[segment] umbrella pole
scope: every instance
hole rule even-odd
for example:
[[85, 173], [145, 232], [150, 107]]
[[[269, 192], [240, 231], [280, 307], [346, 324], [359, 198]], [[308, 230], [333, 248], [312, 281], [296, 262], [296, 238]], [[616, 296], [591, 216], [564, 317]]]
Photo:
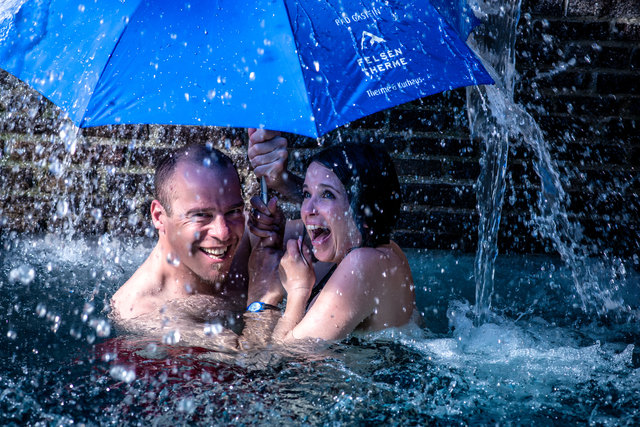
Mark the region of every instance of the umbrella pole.
[[268, 192], [267, 185], [265, 177], [261, 177], [260, 184], [261, 182], [261, 198], [265, 205], [268, 203]]

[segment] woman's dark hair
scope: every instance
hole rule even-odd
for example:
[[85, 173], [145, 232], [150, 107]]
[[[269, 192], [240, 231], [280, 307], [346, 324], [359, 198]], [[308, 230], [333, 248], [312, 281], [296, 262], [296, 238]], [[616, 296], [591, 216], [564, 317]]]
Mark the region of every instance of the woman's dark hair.
[[316, 162], [334, 172], [345, 188], [354, 217], [355, 222], [363, 238], [363, 246], [373, 247], [390, 242], [390, 235], [395, 225], [401, 202], [399, 183], [396, 171], [392, 160], [388, 153], [381, 147], [370, 144], [357, 144], [352, 143], [331, 146], [311, 157], [308, 164]]

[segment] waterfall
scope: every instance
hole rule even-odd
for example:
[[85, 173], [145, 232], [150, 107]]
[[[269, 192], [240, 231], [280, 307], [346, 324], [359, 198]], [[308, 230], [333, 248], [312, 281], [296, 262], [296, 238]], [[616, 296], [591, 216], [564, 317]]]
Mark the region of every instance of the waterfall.
[[516, 29], [519, 18], [521, 0], [516, 0], [509, 3], [493, 0], [486, 0], [472, 5], [475, 11], [481, 15], [486, 24], [471, 39], [471, 45], [483, 60], [496, 83], [492, 86], [467, 87], [467, 100], [471, 137], [482, 141], [484, 145], [482, 157], [480, 161], [482, 170], [476, 185], [477, 209], [479, 214], [478, 245], [474, 267], [474, 276], [476, 284], [476, 303], [475, 307], [476, 323], [486, 322], [490, 312], [494, 278], [495, 262], [498, 253], [497, 240], [505, 189], [505, 178], [509, 148], [509, 141], [512, 131], [506, 119], [511, 116], [509, 109], [513, 106], [513, 92], [515, 72], [515, 51]]
[[614, 292], [606, 286], [607, 280], [600, 277], [603, 273], [616, 276], [617, 272], [602, 263], [588, 259], [593, 255], [585, 245], [581, 244], [581, 225], [571, 220], [566, 211], [569, 201], [556, 165], [551, 157], [548, 145], [539, 126], [530, 114], [520, 105], [514, 102], [516, 29], [520, 15], [521, 0], [506, 2], [495, 0], [482, 0], [472, 5], [476, 13], [480, 14], [486, 25], [477, 29], [469, 42], [482, 59], [496, 82], [495, 86], [467, 87], [467, 100], [471, 137], [482, 142], [481, 172], [476, 185], [477, 207], [479, 216], [478, 243], [474, 266], [474, 276], [476, 288], [475, 323], [479, 325], [489, 320], [491, 313], [491, 297], [494, 287], [495, 260], [498, 254], [498, 234], [506, 185], [507, 162], [510, 144], [523, 144], [533, 155], [533, 167], [540, 181], [537, 204], [530, 206], [530, 225], [534, 230], [534, 236], [549, 242], [569, 270], [575, 293], [579, 299], [583, 311], [593, 311], [601, 316], [617, 311], [626, 311], [623, 303], [614, 296]]

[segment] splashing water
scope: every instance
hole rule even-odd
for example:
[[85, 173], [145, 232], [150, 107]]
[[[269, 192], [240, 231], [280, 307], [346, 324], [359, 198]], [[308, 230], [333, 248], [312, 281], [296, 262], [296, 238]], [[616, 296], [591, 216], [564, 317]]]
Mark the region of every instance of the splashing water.
[[[475, 7], [486, 17], [489, 35], [474, 36], [473, 44], [475, 49], [490, 65], [485, 63], [497, 84], [493, 86], [467, 88], [467, 98], [472, 137], [483, 141], [484, 149], [481, 161], [482, 170], [477, 183], [477, 195], [479, 216], [478, 247], [474, 270], [476, 285], [476, 325], [482, 324], [490, 318], [496, 258], [498, 254], [497, 240], [506, 185], [505, 179], [510, 145], [523, 143], [534, 155], [533, 167], [540, 180], [540, 189], [536, 206], [530, 206], [531, 214], [530, 226], [534, 229], [534, 236], [550, 241], [553, 248], [570, 269], [575, 294], [579, 297], [583, 311], [593, 310], [601, 316], [628, 312], [628, 308], [605, 284], [608, 280], [602, 277], [607, 268], [603, 263], [586, 263], [587, 258], [593, 254], [580, 242], [581, 224], [572, 222], [565, 209], [569, 202], [567, 194], [563, 187], [558, 169], [550, 154], [548, 145], [539, 126], [528, 112], [513, 100], [514, 85], [517, 75], [515, 69], [515, 35], [520, 12], [520, 1], [505, 4], [490, 0], [476, 3]], [[612, 268], [614, 277], [624, 273], [624, 265]]]
[[[479, 215], [478, 244], [474, 273], [476, 284], [476, 319], [479, 324], [489, 319], [494, 278], [495, 260], [498, 254], [497, 241], [505, 189], [505, 178], [509, 148], [509, 143], [513, 130], [506, 118], [512, 117], [509, 110], [515, 105], [512, 101], [515, 71], [515, 35], [520, 9], [520, 0], [507, 6], [495, 1], [477, 2], [474, 6], [486, 20], [486, 26], [492, 34], [475, 43], [474, 48], [484, 60], [486, 68], [490, 71], [495, 82], [494, 86], [473, 87], [467, 88], [467, 99], [471, 136], [480, 139], [484, 142], [483, 154], [480, 162], [482, 169], [476, 188]], [[491, 103], [497, 96], [501, 96], [506, 102]]]

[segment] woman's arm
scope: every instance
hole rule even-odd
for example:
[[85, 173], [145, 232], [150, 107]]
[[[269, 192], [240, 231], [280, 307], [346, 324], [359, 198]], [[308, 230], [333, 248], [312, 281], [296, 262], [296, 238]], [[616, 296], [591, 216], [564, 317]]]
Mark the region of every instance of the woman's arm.
[[[382, 278], [382, 269], [379, 260], [380, 253], [374, 249], [364, 248], [352, 252], [341, 262], [309, 310], [305, 313], [306, 299], [299, 297], [292, 301], [288, 295], [285, 314], [274, 330], [274, 339], [286, 342], [308, 338], [328, 340], [336, 340], [344, 338], [350, 333], [362, 322], [373, 313], [376, 307], [376, 296], [371, 286], [371, 278], [377, 277]], [[293, 303], [290, 309], [289, 303]]]
[[287, 303], [284, 314], [274, 329], [273, 338], [276, 341], [284, 341], [293, 339], [291, 332], [304, 316], [307, 302], [315, 282], [315, 273], [311, 261], [311, 254], [309, 248], [302, 245], [302, 237], [295, 240], [288, 240], [286, 251], [280, 263], [280, 279], [287, 293]]

